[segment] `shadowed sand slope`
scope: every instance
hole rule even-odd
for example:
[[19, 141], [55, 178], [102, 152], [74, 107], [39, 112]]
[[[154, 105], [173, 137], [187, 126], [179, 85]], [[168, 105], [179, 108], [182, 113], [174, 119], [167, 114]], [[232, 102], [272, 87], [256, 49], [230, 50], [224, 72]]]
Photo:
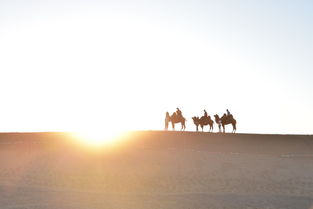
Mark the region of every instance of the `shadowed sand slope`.
[[262, 208], [266, 209], [275, 208], [284, 209], [288, 208], [311, 209], [313, 205], [313, 136], [280, 135], [230, 134], [219, 134], [184, 132], [143, 131], [130, 133], [121, 140], [119, 145], [109, 147], [97, 148], [80, 145], [67, 133], [6, 133], [0, 134], [0, 208], [36, 208], [51, 209], [56, 208], [72, 209], [88, 208], [123, 209], [134, 208], [139, 209], [150, 208], [170, 209], [215, 208]]

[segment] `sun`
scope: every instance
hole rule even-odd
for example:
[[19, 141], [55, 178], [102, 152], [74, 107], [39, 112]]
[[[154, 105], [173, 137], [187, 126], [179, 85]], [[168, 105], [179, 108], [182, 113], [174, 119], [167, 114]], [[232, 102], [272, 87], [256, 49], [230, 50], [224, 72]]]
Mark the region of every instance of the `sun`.
[[121, 139], [124, 134], [125, 136], [126, 131], [124, 131], [113, 129], [108, 130], [94, 129], [88, 129], [90, 130], [78, 131], [72, 133], [75, 139], [79, 140], [78, 141], [87, 145], [96, 146], [113, 145], [118, 143]]

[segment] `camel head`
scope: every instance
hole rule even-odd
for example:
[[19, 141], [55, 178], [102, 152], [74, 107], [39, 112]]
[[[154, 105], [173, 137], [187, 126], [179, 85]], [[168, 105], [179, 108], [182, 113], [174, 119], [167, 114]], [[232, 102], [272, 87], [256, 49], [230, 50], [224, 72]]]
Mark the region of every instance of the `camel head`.
[[199, 121], [199, 117], [195, 116], [193, 117], [192, 118], [192, 119], [194, 123], [198, 123]]

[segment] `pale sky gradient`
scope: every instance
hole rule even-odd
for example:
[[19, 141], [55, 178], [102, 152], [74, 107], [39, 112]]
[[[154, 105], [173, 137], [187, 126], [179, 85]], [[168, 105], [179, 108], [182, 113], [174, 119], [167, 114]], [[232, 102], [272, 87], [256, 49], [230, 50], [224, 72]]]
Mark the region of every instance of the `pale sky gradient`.
[[221, 115], [228, 107], [238, 121], [238, 132], [296, 134], [313, 134], [313, 12], [313, 1], [289, 0], [206, 1], [192, 0], [136, 1], [54, 0], [0, 0], [0, 7], [0, 131], [54, 131], [130, 129], [159, 130], [164, 128], [165, 111], [173, 112], [179, 106], [187, 119], [187, 130], [195, 130], [191, 117], [195, 115], [202, 115], [204, 107], [211, 116], [216, 113]]

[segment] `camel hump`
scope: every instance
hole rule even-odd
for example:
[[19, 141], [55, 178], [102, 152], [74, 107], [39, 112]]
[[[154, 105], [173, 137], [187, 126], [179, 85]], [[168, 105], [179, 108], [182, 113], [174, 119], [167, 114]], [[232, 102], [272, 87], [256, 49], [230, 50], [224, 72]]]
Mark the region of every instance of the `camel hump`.
[[231, 113], [228, 117], [227, 115], [227, 118], [224, 118], [228, 121], [232, 121], [235, 120], [232, 114]]

